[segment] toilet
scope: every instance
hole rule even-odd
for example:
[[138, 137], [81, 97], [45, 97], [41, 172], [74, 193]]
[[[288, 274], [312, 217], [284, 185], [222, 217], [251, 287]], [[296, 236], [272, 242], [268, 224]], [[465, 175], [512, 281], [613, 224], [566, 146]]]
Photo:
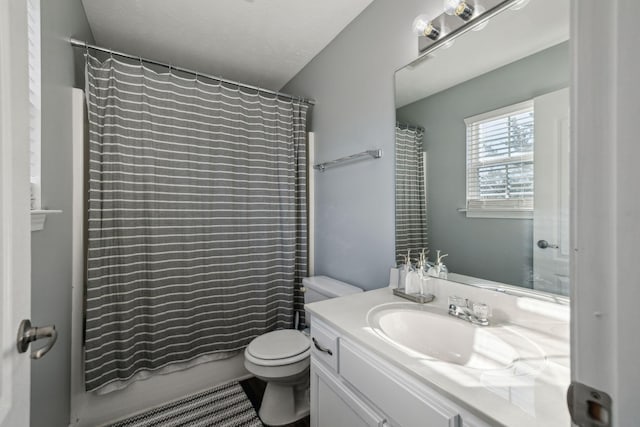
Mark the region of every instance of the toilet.
[[[267, 383], [259, 413], [262, 422], [270, 426], [277, 426], [292, 423], [309, 414], [309, 388], [310, 340], [307, 333], [292, 329], [272, 331], [255, 338], [245, 349], [245, 367], [250, 372]], [[325, 276], [316, 276], [303, 279], [305, 304], [337, 297], [363, 292], [362, 289]], [[310, 319], [307, 313], [306, 325], [310, 326]]]

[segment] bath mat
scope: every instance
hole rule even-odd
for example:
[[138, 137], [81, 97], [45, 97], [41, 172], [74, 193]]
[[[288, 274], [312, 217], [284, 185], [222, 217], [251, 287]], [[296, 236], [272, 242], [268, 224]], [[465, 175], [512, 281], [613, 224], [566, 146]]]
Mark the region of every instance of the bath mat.
[[108, 427], [149, 427], [153, 426], [172, 427], [203, 427], [207, 426], [234, 427], [264, 427], [258, 417], [252, 404], [238, 382], [233, 382], [228, 384], [195, 394], [173, 402], [157, 407], [145, 412], [110, 425]]

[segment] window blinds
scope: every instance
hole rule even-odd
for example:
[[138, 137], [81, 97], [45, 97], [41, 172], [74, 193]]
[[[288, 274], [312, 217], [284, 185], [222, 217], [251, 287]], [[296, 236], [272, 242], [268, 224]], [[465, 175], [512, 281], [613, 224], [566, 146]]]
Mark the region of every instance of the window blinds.
[[488, 211], [532, 211], [534, 192], [534, 126], [533, 101], [528, 101], [465, 119], [467, 134], [467, 212]]

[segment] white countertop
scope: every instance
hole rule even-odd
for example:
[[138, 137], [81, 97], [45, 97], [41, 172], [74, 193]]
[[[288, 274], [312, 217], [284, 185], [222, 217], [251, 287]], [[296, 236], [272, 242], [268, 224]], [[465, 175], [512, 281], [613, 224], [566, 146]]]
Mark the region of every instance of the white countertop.
[[[492, 425], [515, 426], [571, 426], [565, 395], [570, 382], [569, 335], [569, 306], [526, 297], [519, 297], [480, 289], [439, 279], [436, 289], [436, 300], [428, 305], [431, 311], [440, 311], [446, 316], [446, 302], [449, 295], [457, 295], [488, 304], [492, 307], [494, 325], [485, 328], [506, 328], [515, 333], [523, 335], [540, 347], [542, 356], [537, 360], [529, 361], [535, 369], [522, 372], [486, 372], [436, 360], [407, 351], [382, 336], [367, 323], [367, 315], [374, 307], [390, 303], [409, 303], [407, 300], [394, 296], [391, 289], [387, 288], [309, 304], [305, 308], [315, 317], [322, 319], [344, 336], [368, 349], [487, 422]], [[424, 331], [425, 334], [447, 333], [445, 331]]]

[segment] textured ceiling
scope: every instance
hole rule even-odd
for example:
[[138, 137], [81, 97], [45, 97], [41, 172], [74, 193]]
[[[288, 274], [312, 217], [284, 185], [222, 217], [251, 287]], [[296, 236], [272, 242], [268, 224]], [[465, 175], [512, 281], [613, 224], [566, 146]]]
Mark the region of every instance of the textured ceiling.
[[370, 4], [372, 0], [319, 0], [313, 1], [287, 0], [82, 0], [96, 43], [100, 46], [234, 80], [278, 91], [361, 12]]

